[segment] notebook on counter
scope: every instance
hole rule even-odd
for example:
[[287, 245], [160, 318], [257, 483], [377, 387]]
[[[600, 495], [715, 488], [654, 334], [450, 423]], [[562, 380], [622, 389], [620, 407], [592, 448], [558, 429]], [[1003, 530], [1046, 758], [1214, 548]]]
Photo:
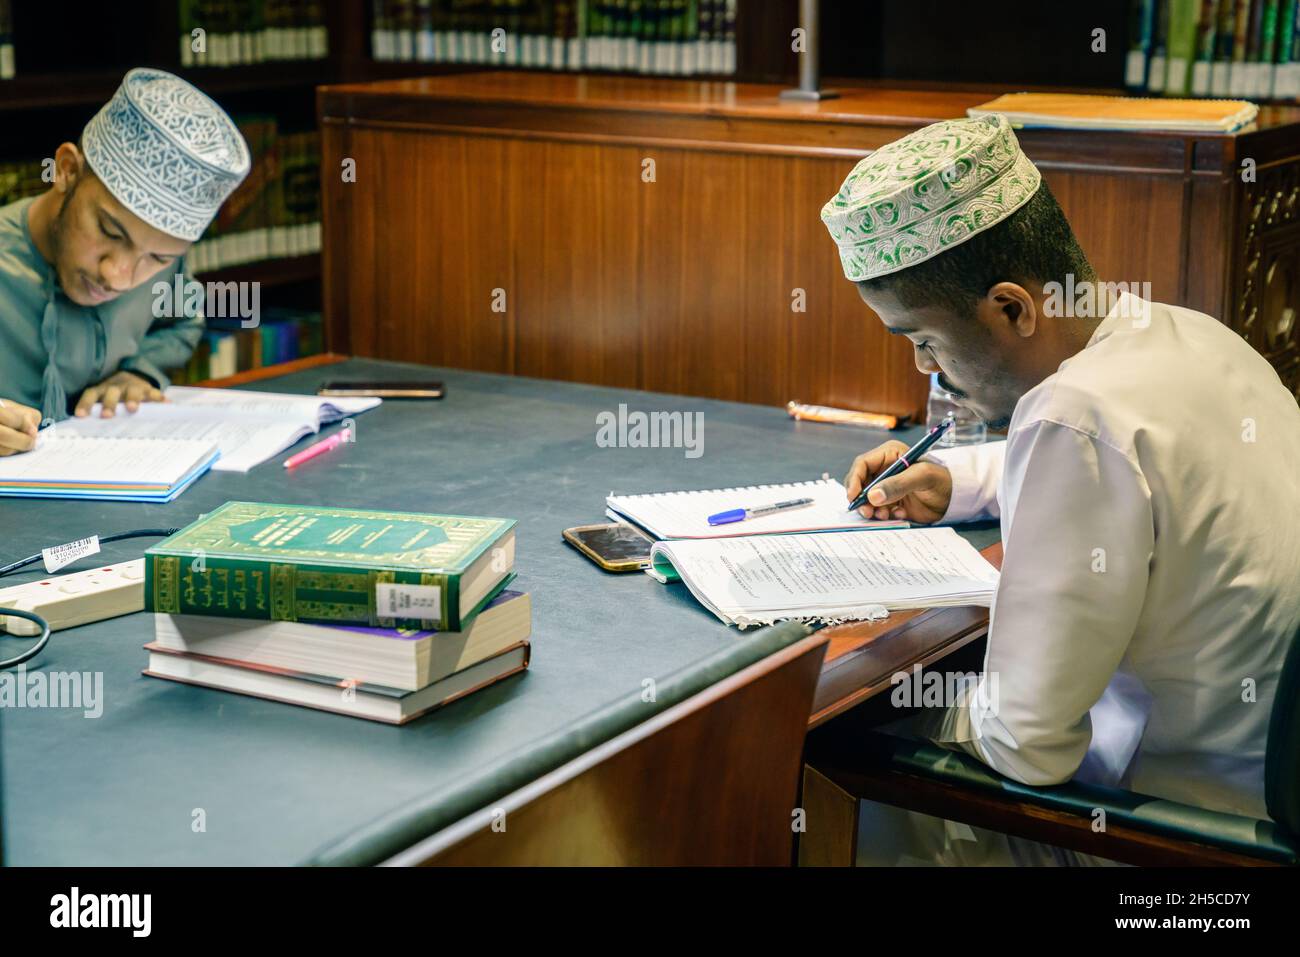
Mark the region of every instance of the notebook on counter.
[[[900, 528], [910, 527], [907, 521], [871, 521], [847, 510], [848, 500], [844, 486], [837, 480], [825, 478], [811, 481], [721, 489], [607, 496], [607, 513], [616, 520], [634, 523], [660, 539], [715, 539], [768, 534]], [[813, 498], [812, 506], [779, 512], [726, 525], [710, 526], [707, 519], [711, 515], [738, 508], [756, 508], [795, 498]]]
[[57, 426], [41, 431], [34, 450], [0, 458], [0, 496], [15, 497], [64, 498], [166, 503], [177, 497], [218, 460], [219, 447], [210, 440], [183, 438], [99, 438], [57, 431]]
[[187, 438], [216, 443], [222, 453], [214, 470], [244, 472], [274, 457], [304, 437], [318, 432], [323, 425], [372, 409], [382, 403], [378, 397], [334, 398], [226, 389], [214, 389], [173, 386], [166, 391], [166, 403], [143, 403], [135, 413], [120, 412], [110, 419], [99, 418], [97, 405], [88, 417], [67, 419], [51, 427], [58, 434], [72, 434], [106, 439]]
[[950, 527], [916, 527], [866, 535], [843, 533], [768, 535], [712, 540], [680, 540], [655, 542], [650, 558], [662, 575], [670, 565], [698, 601], [726, 623], [745, 627], [793, 618], [829, 622], [880, 618], [889, 610], [965, 605], [990, 605], [1000, 576], [996, 568]]
[[1257, 105], [1244, 100], [1149, 98], [1075, 94], [1026, 93], [1004, 95], [966, 111], [973, 118], [998, 113], [1003, 114], [1013, 126], [1035, 128], [1200, 132], [1207, 133], [1229, 133], [1254, 121], [1258, 113]]

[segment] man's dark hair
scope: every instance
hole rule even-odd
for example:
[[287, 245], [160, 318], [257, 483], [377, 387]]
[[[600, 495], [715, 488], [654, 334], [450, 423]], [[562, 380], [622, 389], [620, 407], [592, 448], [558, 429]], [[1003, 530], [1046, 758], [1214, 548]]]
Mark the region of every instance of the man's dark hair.
[[1044, 180], [1031, 198], [1022, 207], [1001, 222], [923, 262], [891, 274], [858, 283], [864, 292], [886, 292], [896, 297], [903, 306], [914, 308], [939, 303], [963, 318], [972, 314], [976, 303], [998, 282], [1065, 282], [1066, 273], [1073, 273], [1075, 283], [1096, 281], [1096, 277], [1065, 216]]

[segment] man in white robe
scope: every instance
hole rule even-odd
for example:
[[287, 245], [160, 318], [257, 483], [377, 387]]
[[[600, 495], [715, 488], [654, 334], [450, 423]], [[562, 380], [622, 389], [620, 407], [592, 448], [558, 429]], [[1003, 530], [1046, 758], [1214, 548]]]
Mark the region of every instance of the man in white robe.
[[[983, 678], [960, 699], [908, 723], [911, 731], [967, 752], [1017, 782], [1045, 786], [1077, 777], [1208, 808], [1264, 818], [1263, 767], [1269, 714], [1285, 653], [1300, 626], [1300, 409], [1271, 366], [1239, 336], [1208, 315], [1152, 302], [1098, 280], [1050, 193], [1002, 118], [937, 123], [878, 151], [858, 165], [823, 213], [849, 277], [888, 330], [913, 341], [917, 363], [993, 426], [1007, 429], [1007, 440], [936, 452], [873, 489], [865, 514], [947, 524], [991, 517], [1000, 520], [1005, 560], [992, 611]], [[863, 812], [864, 855], [868, 860], [949, 863], [1091, 863], [1078, 855], [871, 805]], [[892, 441], [857, 458], [845, 482], [850, 498], [907, 448]]]

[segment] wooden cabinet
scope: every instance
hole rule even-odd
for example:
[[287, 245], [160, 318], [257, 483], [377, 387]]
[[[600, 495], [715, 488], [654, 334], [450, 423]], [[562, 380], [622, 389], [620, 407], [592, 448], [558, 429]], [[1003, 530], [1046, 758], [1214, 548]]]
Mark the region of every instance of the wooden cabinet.
[[[472, 74], [321, 87], [318, 96], [323, 145], [324, 297], [331, 349], [369, 356], [771, 404], [791, 399], [903, 414], [921, 411], [927, 390], [906, 342], [886, 335], [845, 278], [818, 214], [858, 158], [924, 124], [957, 115], [992, 97], [986, 93], [858, 88], [823, 103], [783, 103], [778, 86], [518, 72]], [[1297, 208], [1300, 110], [1268, 107], [1254, 130], [1226, 136], [1023, 130], [1020, 139], [1049, 182], [1104, 280], [1149, 283], [1153, 298], [1207, 311], [1238, 329], [1275, 364], [1293, 390], [1300, 388], [1296, 317], [1300, 287], [1300, 212]], [[1245, 159], [1253, 160], [1254, 182], [1241, 176]], [[341, 173], [346, 159], [354, 161], [355, 181]]]

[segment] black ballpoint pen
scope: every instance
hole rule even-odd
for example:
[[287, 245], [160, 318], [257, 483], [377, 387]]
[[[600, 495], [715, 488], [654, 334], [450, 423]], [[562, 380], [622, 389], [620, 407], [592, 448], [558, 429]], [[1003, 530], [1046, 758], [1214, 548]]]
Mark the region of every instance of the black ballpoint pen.
[[938, 425], [934, 427], [904, 454], [892, 463], [863, 488], [848, 507], [849, 512], [855, 511], [867, 502], [867, 497], [870, 490], [883, 481], [905, 470], [929, 450], [955, 422], [950, 415]]

